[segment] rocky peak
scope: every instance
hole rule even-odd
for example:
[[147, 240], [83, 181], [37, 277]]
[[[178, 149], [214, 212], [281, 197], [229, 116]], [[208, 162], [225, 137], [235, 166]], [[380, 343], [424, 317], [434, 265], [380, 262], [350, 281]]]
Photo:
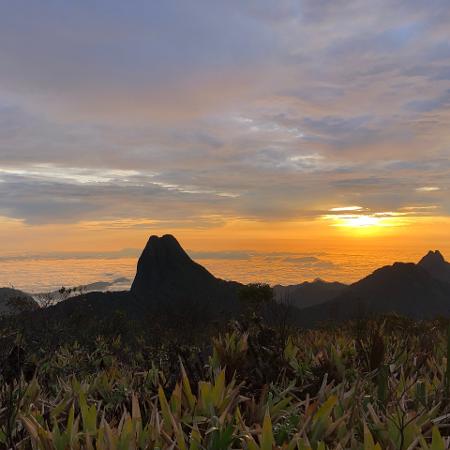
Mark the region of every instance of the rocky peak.
[[160, 237], [152, 235], [139, 258], [136, 275], [130, 291], [138, 298], [146, 303], [175, 304], [190, 302], [216, 302], [229, 297], [236, 297], [236, 288], [230, 290], [230, 284], [213, 276], [209, 271], [199, 264], [192, 260], [179, 243], [174, 236], [167, 234]]
[[442, 254], [439, 250], [431, 251], [431, 250], [419, 261], [418, 265], [426, 270], [435, 278], [439, 279], [443, 281], [450, 282], [450, 263], [446, 262]]
[[430, 250], [419, 262], [419, 265], [436, 264], [440, 264], [445, 263], [445, 260], [442, 254], [439, 250], [435, 250], [435, 251]]

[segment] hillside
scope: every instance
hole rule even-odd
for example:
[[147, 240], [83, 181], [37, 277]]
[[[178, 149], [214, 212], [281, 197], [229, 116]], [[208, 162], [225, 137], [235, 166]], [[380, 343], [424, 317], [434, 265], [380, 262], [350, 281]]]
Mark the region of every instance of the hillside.
[[347, 289], [334, 299], [317, 306], [304, 309], [300, 317], [300, 323], [307, 326], [326, 320], [341, 320], [372, 315], [393, 313], [417, 319], [433, 318], [437, 316], [450, 316], [450, 284], [441, 281], [433, 277], [421, 266], [411, 263], [395, 263], [390, 266], [386, 266], [376, 270], [370, 275], [351, 285]]
[[6, 315], [17, 314], [24, 311], [31, 311], [39, 308], [38, 304], [35, 301], [31, 296], [19, 290], [5, 287], [6, 288], [0, 288], [0, 315]]

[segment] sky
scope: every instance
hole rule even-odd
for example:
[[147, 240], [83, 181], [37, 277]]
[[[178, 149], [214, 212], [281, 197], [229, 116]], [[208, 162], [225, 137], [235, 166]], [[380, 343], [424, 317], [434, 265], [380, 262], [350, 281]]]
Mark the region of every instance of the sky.
[[229, 252], [317, 251], [330, 246], [344, 250], [366, 246], [377, 250], [386, 245], [399, 248], [399, 258], [406, 247], [450, 249], [450, 10], [447, 0], [416, 0], [194, 1], [27, 1], [17, 0], [0, 4], [0, 256], [116, 253], [142, 247], [150, 234], [173, 233], [191, 251], [229, 256]]

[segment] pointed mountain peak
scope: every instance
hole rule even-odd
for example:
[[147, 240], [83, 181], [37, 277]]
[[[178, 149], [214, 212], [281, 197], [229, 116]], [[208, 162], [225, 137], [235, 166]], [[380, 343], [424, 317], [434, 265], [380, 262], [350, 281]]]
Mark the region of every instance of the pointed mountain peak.
[[191, 266], [196, 266], [196, 264], [188, 255], [174, 236], [169, 234], [166, 234], [160, 237], [156, 235], [152, 235], [149, 239], [139, 259], [138, 266], [138, 271], [137, 275], [146, 278], [150, 277], [156, 279], [169, 277], [175, 274], [177, 270], [186, 270]]
[[317, 284], [326, 284], [326, 281], [319, 277], [316, 277], [313, 281], [312, 283]]
[[433, 251], [429, 251], [419, 262], [418, 265], [420, 266], [430, 273], [433, 277], [441, 280], [450, 283], [450, 263], [446, 262], [442, 254], [437, 250]]
[[[219, 299], [230, 294], [229, 289], [225, 286], [223, 281], [216, 278], [206, 269], [191, 259], [174, 236], [167, 234], [160, 237], [155, 235], [150, 237], [140, 257], [138, 262], [136, 275], [131, 288], [131, 292], [141, 299], [150, 302], [162, 302], [167, 304], [180, 301], [208, 299]], [[236, 297], [234, 290], [230, 296]]]
[[439, 250], [435, 250], [435, 251], [430, 250], [419, 262], [419, 265], [424, 265], [433, 264], [433, 265], [437, 264], [441, 264], [445, 263], [445, 260], [443, 256]]

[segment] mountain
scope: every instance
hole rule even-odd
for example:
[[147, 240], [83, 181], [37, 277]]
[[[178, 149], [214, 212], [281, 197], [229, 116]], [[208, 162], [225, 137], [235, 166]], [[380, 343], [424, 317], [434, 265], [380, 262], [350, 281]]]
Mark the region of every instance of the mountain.
[[131, 288], [131, 293], [145, 304], [154, 306], [167, 308], [178, 307], [182, 305], [194, 305], [199, 307], [212, 309], [218, 312], [234, 311], [238, 306], [238, 290], [241, 285], [235, 282], [229, 282], [216, 278], [205, 268], [192, 260], [172, 235], [165, 235], [161, 237], [151, 236], [138, 261], [137, 272]]
[[[118, 312], [134, 320], [146, 321], [150, 316], [159, 322], [163, 316], [175, 323], [207, 323], [218, 319], [224, 322], [241, 312], [238, 297], [242, 285], [236, 282], [222, 280], [211, 274], [208, 270], [191, 259], [172, 235], [150, 237], [138, 261], [136, 274], [130, 291], [101, 293], [97, 292], [85, 293], [67, 300], [38, 313], [45, 320], [51, 317], [60, 319], [88, 313], [92, 320], [108, 320]], [[348, 286], [336, 282], [330, 283], [320, 280], [288, 286], [274, 286], [275, 299], [294, 307], [289, 309], [292, 321], [302, 326], [313, 326], [323, 320], [343, 320], [367, 315], [395, 313], [419, 319], [432, 318], [441, 315], [450, 317], [450, 284], [447, 277], [449, 265], [437, 250], [427, 254], [418, 264], [408, 263], [398, 263], [380, 268], [361, 280]], [[29, 297], [23, 304], [33, 309], [35, 302]], [[15, 290], [8, 298], [27, 295]], [[275, 304], [276, 313], [284, 310], [282, 305]], [[0, 314], [6, 301], [0, 298]], [[96, 288], [104, 288], [104, 284], [97, 284]]]
[[450, 263], [446, 262], [439, 250], [431, 251], [431, 250], [419, 261], [418, 265], [428, 271], [430, 275], [442, 281], [450, 283]]
[[99, 281], [79, 286], [78, 289], [84, 292], [102, 291], [113, 290], [122, 290], [126, 286], [130, 286], [131, 280], [125, 277], [121, 277], [115, 279], [111, 281]]
[[273, 288], [275, 298], [278, 302], [288, 304], [296, 307], [300, 309], [320, 304], [331, 300], [335, 298], [348, 287], [347, 285], [337, 282], [327, 282], [321, 279], [317, 279], [312, 282], [304, 282], [300, 284], [284, 286], [282, 285], [275, 285]]
[[65, 300], [31, 314], [24, 314], [23, 319], [27, 321], [27, 333], [44, 335], [54, 329], [65, 330], [61, 338], [81, 340], [90, 333], [123, 333], [127, 334], [154, 333], [157, 338], [162, 332], [188, 335], [199, 334], [211, 327], [216, 329], [240, 312], [238, 297], [238, 291], [243, 286], [238, 283], [225, 281], [215, 277], [203, 267], [191, 259], [172, 235], [165, 235], [161, 237], [151, 236], [138, 261], [136, 275], [130, 291], [98, 292], [88, 292]]
[[35, 301], [31, 296], [19, 290], [14, 289], [10, 288], [0, 288], [0, 316], [8, 315], [17, 314], [24, 311], [31, 311], [39, 308], [38, 304]]
[[242, 285], [238, 283], [225, 281], [215, 277], [203, 267], [192, 260], [172, 235], [165, 235], [161, 237], [151, 236], [138, 261], [136, 275], [130, 291], [96, 292], [84, 292], [79, 295], [70, 297], [46, 308], [41, 308], [37, 314], [33, 313], [33, 326], [46, 328], [46, 324], [55, 323], [64, 324], [64, 329], [75, 328], [74, 334], [80, 332], [77, 328], [79, 323], [83, 323], [85, 327], [105, 323], [117, 328], [122, 321], [131, 320], [144, 325], [149, 330], [162, 324], [179, 328], [190, 328], [195, 331], [196, 327], [205, 327], [214, 321], [225, 323], [239, 312], [238, 292]]
[[351, 285], [334, 299], [319, 305], [310, 307], [302, 310], [300, 316], [301, 325], [311, 325], [326, 320], [343, 320], [368, 315], [386, 314], [393, 313], [419, 319], [433, 318], [441, 315], [450, 316], [450, 284], [435, 278], [421, 266], [413, 263], [395, 263], [390, 266], [386, 266], [376, 270], [370, 275]]

